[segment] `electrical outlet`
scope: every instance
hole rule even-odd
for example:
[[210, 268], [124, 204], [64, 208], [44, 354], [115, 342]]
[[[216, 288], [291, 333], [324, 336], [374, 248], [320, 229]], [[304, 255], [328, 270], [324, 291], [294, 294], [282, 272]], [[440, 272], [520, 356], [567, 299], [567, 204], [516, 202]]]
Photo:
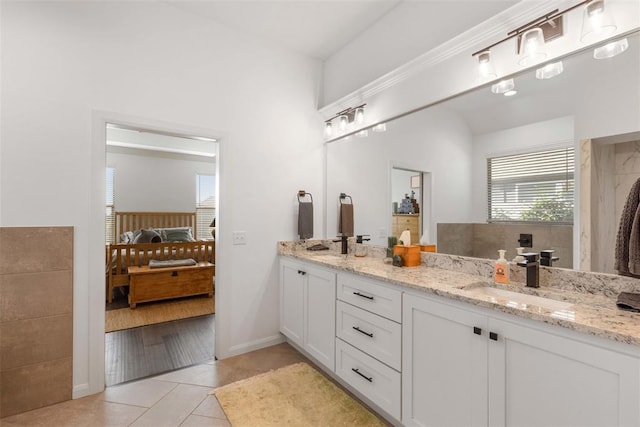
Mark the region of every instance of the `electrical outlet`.
[[233, 232], [233, 244], [236, 245], [246, 245], [247, 243], [247, 235], [246, 231], [237, 231]]

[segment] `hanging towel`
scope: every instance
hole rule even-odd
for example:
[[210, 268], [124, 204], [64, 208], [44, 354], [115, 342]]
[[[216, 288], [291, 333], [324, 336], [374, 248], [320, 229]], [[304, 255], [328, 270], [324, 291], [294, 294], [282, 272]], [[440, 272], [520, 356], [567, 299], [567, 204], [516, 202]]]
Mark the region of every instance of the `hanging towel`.
[[640, 179], [638, 179], [632, 187], [626, 201], [621, 217], [616, 242], [614, 269], [618, 270], [619, 274], [624, 275], [640, 275], [640, 269]]
[[299, 204], [298, 217], [298, 229], [299, 239], [304, 240], [313, 237], [313, 202], [302, 202], [302, 200]]
[[640, 294], [636, 293], [625, 292], [621, 292], [618, 296], [616, 304], [618, 308], [633, 311], [640, 311]]
[[354, 237], [354, 225], [353, 204], [341, 203], [340, 206], [340, 210], [339, 227], [338, 232], [349, 237]]

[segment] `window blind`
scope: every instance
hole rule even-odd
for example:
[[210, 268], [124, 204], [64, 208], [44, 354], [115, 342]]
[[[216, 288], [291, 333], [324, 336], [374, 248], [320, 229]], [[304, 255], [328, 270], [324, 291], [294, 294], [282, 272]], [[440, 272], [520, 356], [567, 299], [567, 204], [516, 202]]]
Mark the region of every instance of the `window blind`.
[[215, 209], [216, 205], [215, 194], [215, 176], [211, 175], [205, 175], [197, 174], [196, 193], [197, 193], [196, 206], [196, 220], [197, 234], [196, 238], [199, 240], [204, 239], [209, 239], [212, 237], [210, 224], [211, 224], [215, 216]]
[[567, 224], [573, 223], [574, 192], [574, 147], [524, 154], [487, 158], [488, 196], [488, 222], [537, 222]]

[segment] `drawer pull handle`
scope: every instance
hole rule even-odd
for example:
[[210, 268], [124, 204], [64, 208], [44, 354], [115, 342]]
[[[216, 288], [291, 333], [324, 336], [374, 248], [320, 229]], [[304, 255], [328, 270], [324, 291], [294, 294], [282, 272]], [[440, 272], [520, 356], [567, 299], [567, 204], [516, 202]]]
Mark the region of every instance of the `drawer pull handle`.
[[363, 378], [370, 382], [372, 382], [372, 377], [368, 377], [361, 373], [358, 368], [352, 368], [352, 371], [359, 375]]
[[372, 296], [365, 295], [359, 292], [353, 292], [354, 295], [371, 300], [374, 300], [374, 297]]
[[497, 341], [498, 339], [498, 334], [494, 332], [490, 332], [489, 336], [491, 340]]
[[172, 277], [176, 277], [178, 276], [178, 272], [176, 271], [172, 271], [171, 275]]
[[482, 329], [478, 327], [475, 327], [474, 325], [473, 330], [474, 334], [479, 335], [483, 334], [482, 333]]
[[352, 328], [357, 331], [372, 338], [373, 338], [373, 333], [369, 333], [362, 330], [357, 326], [353, 326]]
[[306, 272], [301, 270], [298, 270], [298, 274], [305, 275], [306, 275]]

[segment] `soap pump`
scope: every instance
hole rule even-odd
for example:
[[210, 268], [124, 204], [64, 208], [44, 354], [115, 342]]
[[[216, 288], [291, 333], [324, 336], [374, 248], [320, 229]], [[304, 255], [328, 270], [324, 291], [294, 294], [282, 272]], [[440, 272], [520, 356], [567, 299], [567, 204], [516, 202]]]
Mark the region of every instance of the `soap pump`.
[[509, 284], [509, 266], [505, 256], [506, 251], [502, 249], [498, 251], [499, 255], [499, 259], [495, 262], [494, 271], [494, 279], [495, 283], [502, 284]]

